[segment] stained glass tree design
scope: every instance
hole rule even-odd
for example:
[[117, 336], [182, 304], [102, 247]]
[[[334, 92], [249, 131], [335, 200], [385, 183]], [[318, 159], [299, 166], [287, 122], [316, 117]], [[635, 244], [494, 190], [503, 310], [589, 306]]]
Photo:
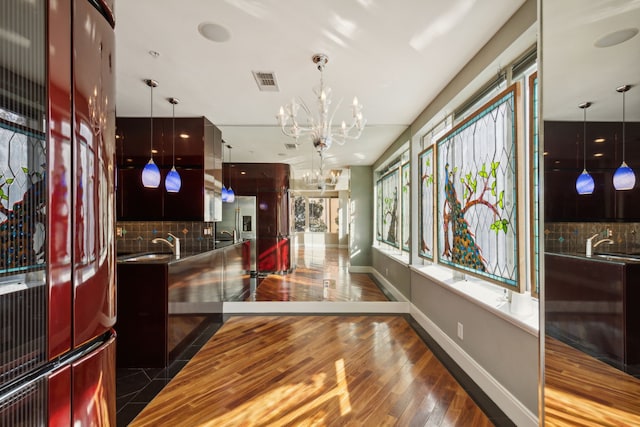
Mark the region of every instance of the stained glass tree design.
[[401, 195], [402, 217], [401, 231], [402, 239], [402, 249], [405, 251], [409, 251], [410, 245], [410, 196], [410, 163], [408, 162], [403, 164], [401, 168], [402, 190]]
[[399, 248], [398, 232], [399, 228], [398, 218], [399, 204], [398, 186], [399, 180], [399, 169], [397, 167], [382, 177], [382, 217], [383, 227], [382, 240], [386, 243], [395, 247]]

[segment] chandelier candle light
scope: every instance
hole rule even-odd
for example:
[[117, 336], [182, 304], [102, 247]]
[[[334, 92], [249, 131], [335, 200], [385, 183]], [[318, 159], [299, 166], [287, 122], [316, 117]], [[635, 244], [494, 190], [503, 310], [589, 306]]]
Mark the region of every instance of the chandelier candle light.
[[587, 172], [586, 167], [586, 109], [591, 106], [591, 102], [585, 102], [581, 104], [580, 103], [579, 108], [583, 109], [583, 171], [578, 177], [575, 184], [577, 192], [581, 195], [585, 195], [592, 194], [594, 190], [594, 180], [591, 175]]
[[633, 170], [625, 163], [625, 93], [632, 87], [629, 85], [624, 85], [617, 88], [616, 91], [623, 94], [622, 122], [622, 132], [623, 158], [622, 163], [614, 173], [613, 180], [614, 188], [619, 191], [626, 190], [631, 190], [634, 188], [636, 179]]
[[142, 182], [144, 187], [149, 188], [158, 188], [161, 180], [160, 171], [158, 167], [153, 160], [153, 88], [158, 87], [158, 82], [148, 78], [145, 82], [150, 88], [151, 95], [150, 96], [150, 160], [145, 166], [142, 172]]
[[[292, 99], [291, 103], [283, 107], [281, 105], [277, 118], [280, 126], [284, 134], [295, 139], [297, 146], [299, 136], [310, 134], [313, 145], [322, 158], [324, 151], [329, 149], [334, 141], [343, 146], [348, 139], [358, 139], [361, 135], [366, 122], [362, 114], [362, 106], [354, 96], [352, 106], [353, 122], [349, 125], [343, 121], [340, 127], [333, 127], [332, 120], [341, 102], [336, 106], [336, 110], [330, 115], [329, 110], [331, 103], [331, 89], [324, 86], [323, 72], [328, 60], [327, 54], [317, 54], [312, 57], [313, 62], [320, 72], [320, 85], [312, 90], [316, 94], [319, 112], [315, 117], [303, 100]], [[297, 114], [301, 106], [307, 116], [307, 125], [302, 125], [298, 122]]]
[[175, 127], [175, 105], [179, 103], [179, 100], [175, 98], [169, 98], [168, 100], [172, 105], [172, 111], [173, 115], [172, 124], [173, 131], [172, 132], [172, 169], [170, 170], [165, 178], [165, 185], [166, 191], [172, 193], [176, 193], [180, 191], [181, 185], [181, 178], [175, 167], [175, 134], [176, 136]]

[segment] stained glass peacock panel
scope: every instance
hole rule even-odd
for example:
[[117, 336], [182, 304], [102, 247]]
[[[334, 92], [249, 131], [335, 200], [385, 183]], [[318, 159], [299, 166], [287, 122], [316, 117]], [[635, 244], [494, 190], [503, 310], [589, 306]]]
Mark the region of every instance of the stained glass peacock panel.
[[400, 212], [398, 191], [399, 185], [399, 169], [396, 168], [389, 172], [381, 178], [382, 186], [382, 241], [399, 249], [399, 210]]
[[516, 85], [512, 85], [463, 122], [454, 128], [437, 142], [438, 262], [486, 277], [509, 287], [517, 287], [518, 275], [517, 263], [518, 257], [516, 197], [517, 174], [516, 165]]
[[433, 259], [434, 238], [433, 227], [434, 221], [433, 214], [434, 192], [434, 181], [433, 148], [431, 147], [419, 154], [420, 204], [419, 220], [420, 228], [419, 232], [420, 238], [418, 250], [418, 256], [429, 259]]
[[409, 251], [410, 247], [410, 193], [410, 163], [408, 162], [402, 165], [401, 170], [401, 177], [402, 183], [401, 190], [402, 222], [401, 226], [402, 244], [402, 250]]

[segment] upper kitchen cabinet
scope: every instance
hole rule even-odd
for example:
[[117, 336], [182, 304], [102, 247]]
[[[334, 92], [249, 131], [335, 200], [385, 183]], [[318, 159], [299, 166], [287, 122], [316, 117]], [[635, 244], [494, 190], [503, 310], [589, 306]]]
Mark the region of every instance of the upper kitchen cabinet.
[[[172, 118], [153, 118], [153, 141], [150, 140], [151, 124], [150, 118], [117, 118], [116, 123], [118, 141], [117, 146], [118, 181], [117, 186], [117, 220], [221, 221], [222, 151], [222, 132], [205, 117], [175, 118], [175, 161], [173, 154], [173, 125]], [[141, 173], [151, 154], [149, 149], [153, 149], [153, 157], [161, 172], [161, 185], [157, 188], [146, 188], [142, 186]], [[174, 163], [183, 183], [178, 193], [168, 193], [164, 186], [164, 179]]]

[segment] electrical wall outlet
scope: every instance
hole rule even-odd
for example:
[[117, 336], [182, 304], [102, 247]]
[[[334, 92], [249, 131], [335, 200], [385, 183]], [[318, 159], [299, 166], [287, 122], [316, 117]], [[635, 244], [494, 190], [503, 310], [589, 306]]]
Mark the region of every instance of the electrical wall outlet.
[[460, 322], [458, 322], [457, 325], [457, 335], [460, 340], [463, 340], [463, 324]]
[[385, 276], [388, 276], [388, 268], [385, 268]]

